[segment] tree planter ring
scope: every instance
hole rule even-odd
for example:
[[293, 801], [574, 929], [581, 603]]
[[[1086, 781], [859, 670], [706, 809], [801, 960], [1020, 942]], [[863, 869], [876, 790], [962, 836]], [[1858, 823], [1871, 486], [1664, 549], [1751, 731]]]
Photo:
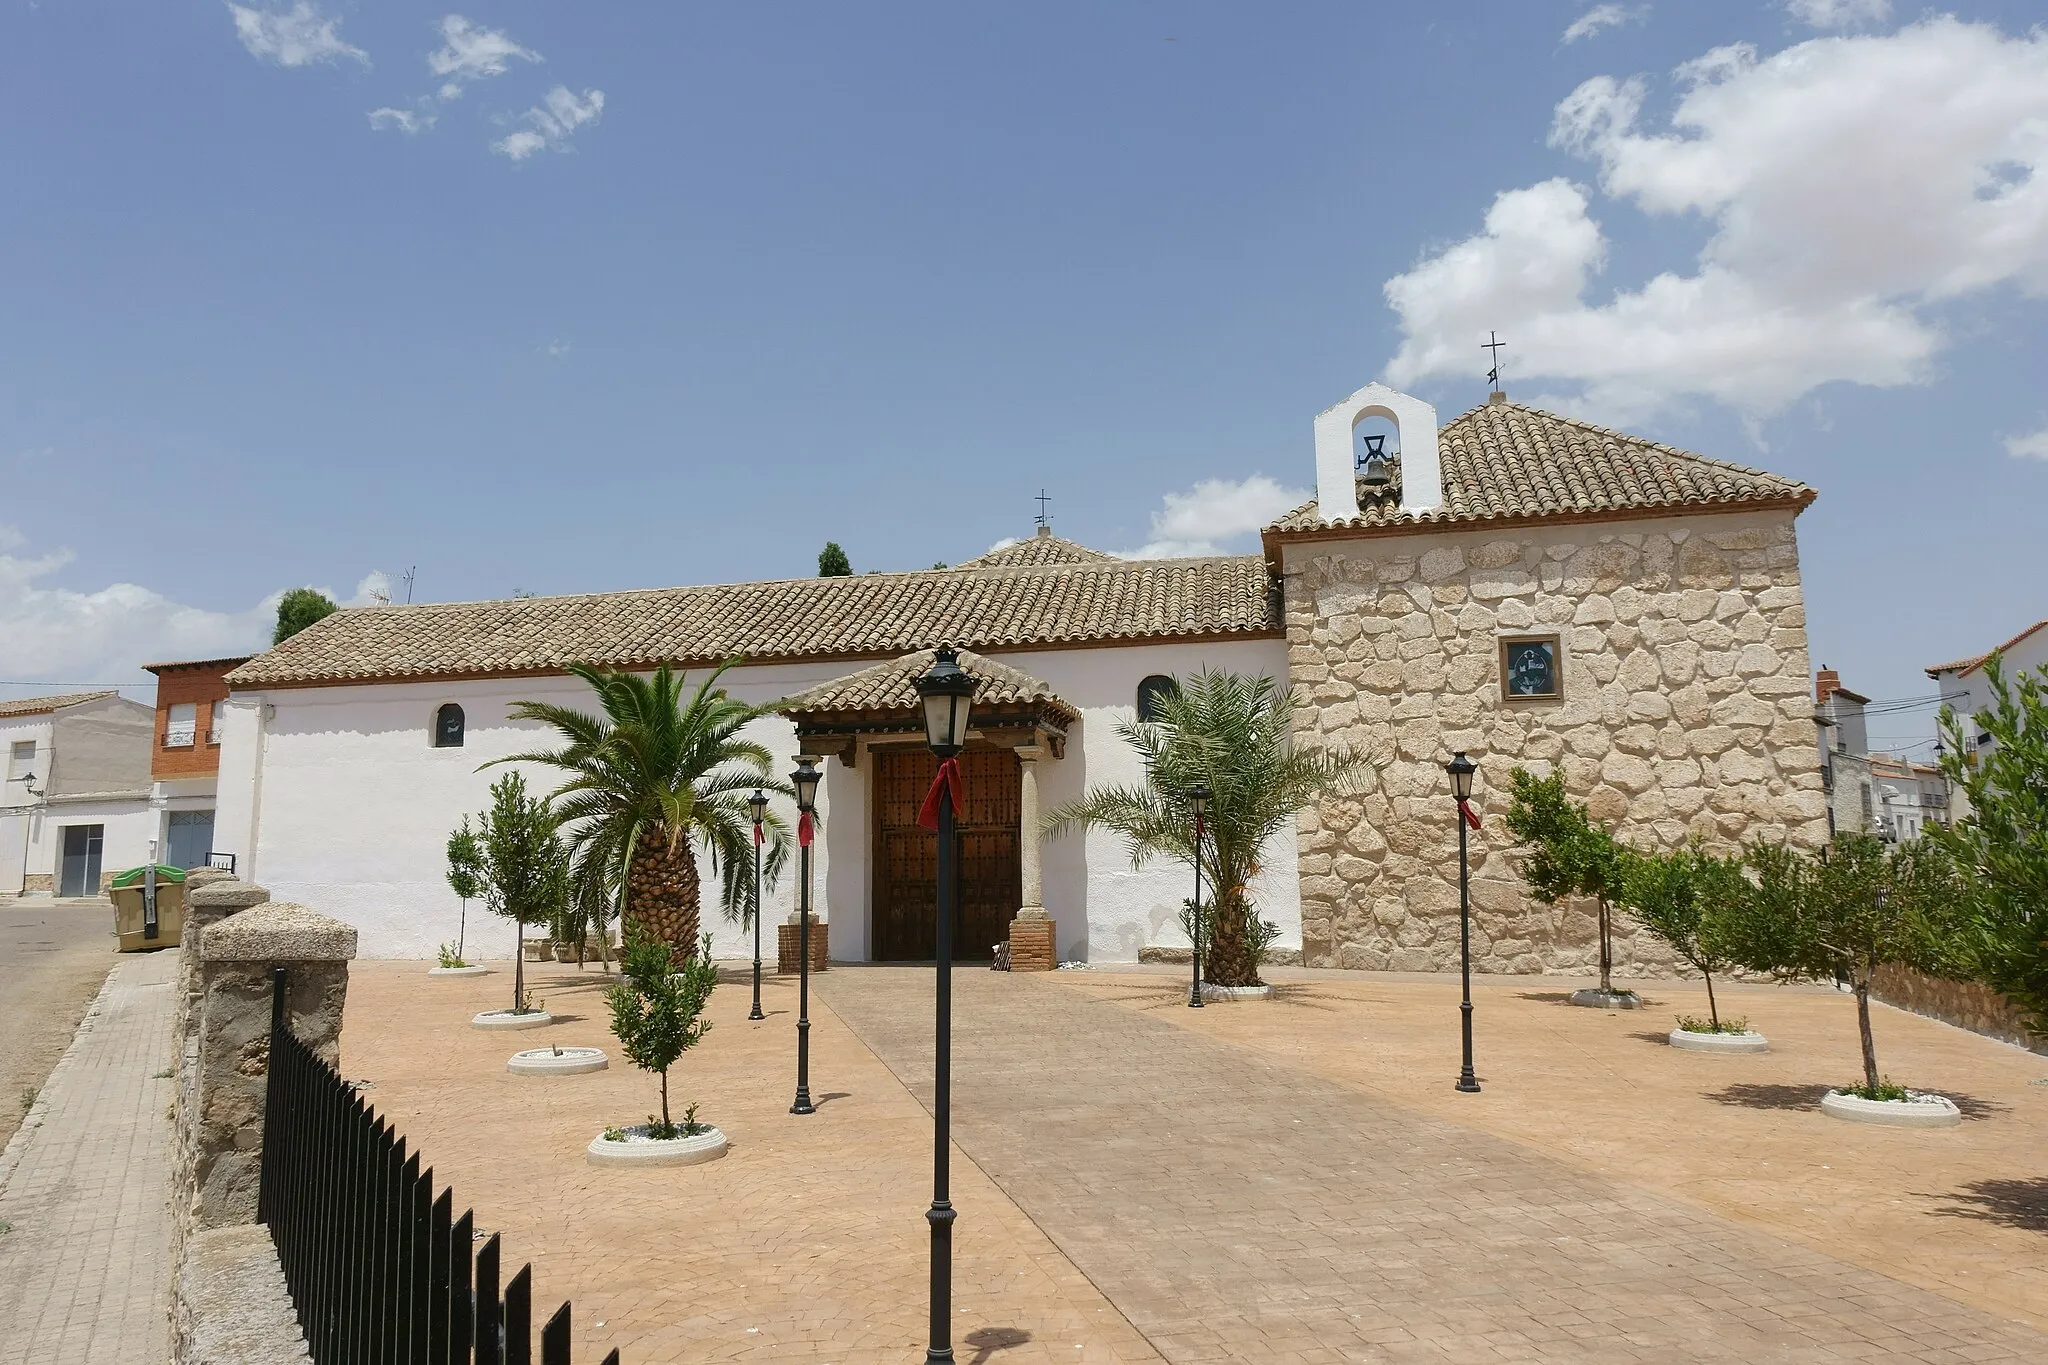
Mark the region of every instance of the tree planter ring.
[[1225, 987], [1204, 982], [1201, 986], [1201, 998], [1206, 1002], [1230, 1002], [1248, 1000], [1272, 999], [1276, 992], [1271, 984], [1237, 987]]
[[647, 1125], [628, 1126], [626, 1141], [609, 1141], [601, 1134], [587, 1145], [586, 1152], [589, 1164], [597, 1166], [628, 1167], [701, 1164], [724, 1156], [728, 1146], [726, 1136], [715, 1125], [694, 1136], [657, 1140], [646, 1137]]
[[1734, 1033], [1705, 1033], [1674, 1029], [1668, 1036], [1669, 1043], [1673, 1048], [1702, 1052], [1732, 1054], [1752, 1054], [1769, 1052], [1769, 1045], [1766, 1036], [1753, 1031]]
[[508, 1010], [495, 1010], [478, 1013], [472, 1017], [472, 1027], [485, 1030], [515, 1030], [542, 1027], [552, 1023], [552, 1015], [544, 1010], [531, 1010], [523, 1012]]
[[1642, 1007], [1641, 997], [1632, 991], [1609, 991], [1595, 987], [1578, 990], [1571, 993], [1569, 1000], [1570, 1005], [1613, 1010], [1634, 1010]]
[[593, 1047], [573, 1047], [529, 1049], [515, 1053], [508, 1061], [507, 1070], [515, 1074], [560, 1075], [580, 1074], [606, 1069], [609, 1063], [603, 1050]]
[[428, 975], [432, 977], [473, 977], [487, 974], [491, 971], [487, 966], [479, 964], [471, 964], [459, 967], [444, 967], [438, 966], [428, 969]]
[[1945, 1096], [1912, 1091], [1912, 1098], [1904, 1101], [1873, 1101], [1832, 1089], [1821, 1099], [1821, 1110], [1830, 1116], [1852, 1122], [1905, 1127], [1946, 1127], [1958, 1125], [1962, 1119], [1959, 1108]]

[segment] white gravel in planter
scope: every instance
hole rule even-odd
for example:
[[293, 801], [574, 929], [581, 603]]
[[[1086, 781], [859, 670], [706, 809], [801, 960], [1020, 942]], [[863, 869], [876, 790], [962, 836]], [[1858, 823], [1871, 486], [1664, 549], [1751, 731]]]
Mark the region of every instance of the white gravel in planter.
[[487, 966], [480, 964], [469, 964], [458, 967], [448, 967], [436, 966], [428, 969], [427, 975], [434, 977], [472, 977], [487, 974], [491, 971]]
[[1671, 1046], [1679, 1049], [1713, 1053], [1750, 1054], [1769, 1052], [1769, 1045], [1766, 1036], [1754, 1031], [1712, 1033], [1691, 1031], [1680, 1028], [1671, 1031], [1668, 1040]]
[[1821, 1099], [1821, 1109], [1830, 1116], [1852, 1122], [1905, 1127], [1945, 1127], [1958, 1125], [1962, 1119], [1959, 1108], [1947, 1097], [1929, 1092], [1908, 1091], [1908, 1099], [1900, 1101], [1875, 1101], [1837, 1090], [1830, 1090]]
[[726, 1136], [715, 1126], [707, 1126], [704, 1131], [692, 1136], [661, 1140], [648, 1136], [648, 1124], [625, 1127], [623, 1141], [612, 1141], [601, 1134], [586, 1147], [587, 1160], [591, 1165], [624, 1167], [698, 1164], [718, 1159], [727, 1152]]
[[544, 1010], [532, 1010], [521, 1012], [505, 1009], [481, 1012], [474, 1015], [471, 1022], [474, 1028], [486, 1030], [514, 1030], [536, 1028], [553, 1023], [552, 1015]]
[[562, 1075], [580, 1074], [606, 1069], [609, 1061], [603, 1050], [593, 1047], [531, 1048], [513, 1054], [507, 1064], [508, 1071], [519, 1074]]
[[1569, 1003], [1573, 1005], [1614, 1010], [1632, 1010], [1642, 1008], [1641, 998], [1633, 991], [1603, 991], [1596, 987], [1578, 990], [1571, 993]]
[[1204, 982], [1201, 987], [1201, 998], [1206, 1002], [1229, 1002], [1247, 1000], [1270, 999], [1275, 995], [1274, 987], [1269, 984], [1239, 987], [1223, 987]]

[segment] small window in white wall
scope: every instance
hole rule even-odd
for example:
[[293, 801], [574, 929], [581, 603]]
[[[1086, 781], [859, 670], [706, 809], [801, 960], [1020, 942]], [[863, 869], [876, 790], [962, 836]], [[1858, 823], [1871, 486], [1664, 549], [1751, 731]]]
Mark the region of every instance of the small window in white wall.
[[457, 704], [451, 702], [442, 705], [435, 714], [433, 730], [433, 747], [463, 747], [464, 741], [465, 719], [463, 709]]
[[1163, 719], [1162, 700], [1178, 693], [1178, 683], [1168, 675], [1152, 675], [1145, 678], [1139, 683], [1136, 694], [1137, 719], [1141, 722], [1153, 723]]
[[175, 703], [170, 706], [164, 739], [164, 748], [190, 747], [194, 744], [196, 727], [196, 703]]
[[19, 780], [32, 772], [36, 753], [36, 742], [31, 740], [13, 742], [11, 746], [9, 765], [7, 776], [8, 780]]

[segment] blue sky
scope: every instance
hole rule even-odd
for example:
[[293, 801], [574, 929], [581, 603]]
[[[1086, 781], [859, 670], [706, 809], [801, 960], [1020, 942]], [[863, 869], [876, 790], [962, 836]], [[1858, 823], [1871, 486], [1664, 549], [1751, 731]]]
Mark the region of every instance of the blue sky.
[[[1043, 485], [1059, 532], [1105, 549], [1251, 548], [1255, 521], [1311, 481], [1313, 413], [1371, 378], [1386, 377], [1454, 414], [1484, 398], [1482, 333], [1499, 328], [1510, 395], [1816, 483], [1823, 496], [1801, 522], [1814, 654], [1874, 698], [1928, 694], [1921, 666], [1983, 648], [2048, 613], [2037, 542], [2047, 486], [2048, 42], [2022, 3], [1893, 14], [1881, 0], [1690, 4], [824, 6], [587, 6], [544, 0], [423, 8], [361, 0], [169, 0], [148, 6], [9, 0], [0, 18], [0, 571], [0, 678], [25, 684], [133, 679], [142, 661], [260, 644], [275, 591], [308, 582], [350, 598], [416, 564], [418, 597], [439, 600], [805, 574], [829, 537], [864, 571], [959, 560], [1027, 530]], [[1931, 733], [1923, 712], [1896, 723], [1900, 739]]]

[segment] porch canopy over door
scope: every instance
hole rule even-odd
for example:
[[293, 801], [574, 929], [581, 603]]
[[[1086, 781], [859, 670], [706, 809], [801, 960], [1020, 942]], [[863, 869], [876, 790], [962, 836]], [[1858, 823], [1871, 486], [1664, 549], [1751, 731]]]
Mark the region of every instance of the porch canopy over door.
[[[871, 827], [870, 892], [872, 957], [879, 961], [931, 960], [936, 936], [936, 835], [916, 825], [916, 815], [936, 772], [936, 760], [924, 743], [922, 713], [914, 683], [933, 663], [934, 650], [880, 663], [807, 691], [785, 703], [804, 750], [858, 767], [863, 751], [869, 756]], [[974, 959], [1005, 938], [1010, 920], [1022, 910], [1041, 910], [1036, 763], [1040, 757], [1063, 757], [1067, 728], [1079, 719], [1078, 712], [1040, 679], [968, 651], [958, 651], [959, 665], [976, 683], [968, 749], [961, 756], [966, 802], [957, 824], [960, 877], [954, 938], [962, 961]]]

